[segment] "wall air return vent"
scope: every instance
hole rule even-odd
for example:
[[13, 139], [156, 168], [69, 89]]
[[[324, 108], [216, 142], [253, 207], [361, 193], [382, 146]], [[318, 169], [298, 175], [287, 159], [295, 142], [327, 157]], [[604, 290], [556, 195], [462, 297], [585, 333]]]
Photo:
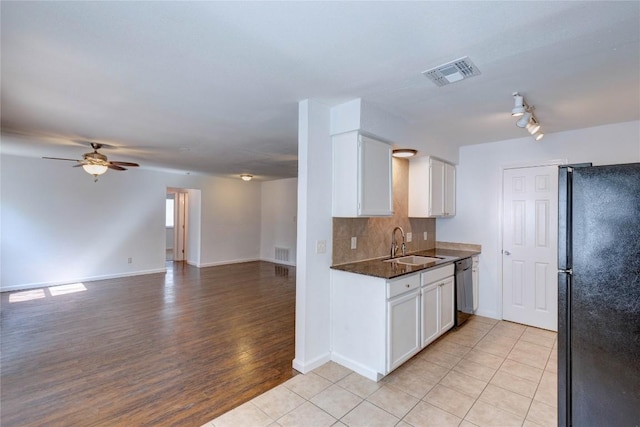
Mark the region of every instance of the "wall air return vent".
[[438, 86], [444, 86], [459, 81], [473, 77], [481, 74], [480, 70], [475, 65], [468, 57], [464, 57], [425, 71], [421, 74], [423, 74]]

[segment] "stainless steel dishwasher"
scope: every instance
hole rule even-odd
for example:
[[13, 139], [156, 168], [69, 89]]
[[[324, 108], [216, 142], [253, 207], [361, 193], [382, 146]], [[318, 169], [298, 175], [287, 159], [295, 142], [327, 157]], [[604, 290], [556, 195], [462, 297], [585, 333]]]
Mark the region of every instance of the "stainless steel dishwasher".
[[455, 276], [456, 298], [456, 320], [455, 325], [459, 326], [467, 320], [470, 316], [474, 314], [474, 303], [472, 272], [472, 258], [466, 258], [459, 261], [455, 262]]

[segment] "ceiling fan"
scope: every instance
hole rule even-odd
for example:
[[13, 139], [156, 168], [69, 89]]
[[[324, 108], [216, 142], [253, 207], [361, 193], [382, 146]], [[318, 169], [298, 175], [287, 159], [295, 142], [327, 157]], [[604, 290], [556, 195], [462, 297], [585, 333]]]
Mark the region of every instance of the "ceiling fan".
[[138, 167], [139, 164], [130, 162], [112, 161], [108, 161], [107, 157], [97, 151], [104, 145], [97, 143], [91, 143], [90, 145], [94, 150], [93, 152], [85, 153], [82, 160], [48, 157], [43, 157], [43, 159], [63, 160], [77, 162], [77, 163], [74, 167], [81, 167], [88, 173], [94, 176], [94, 182], [97, 182], [98, 176], [104, 174], [109, 169], [117, 170], [119, 171], [128, 170], [123, 166], [132, 167]]

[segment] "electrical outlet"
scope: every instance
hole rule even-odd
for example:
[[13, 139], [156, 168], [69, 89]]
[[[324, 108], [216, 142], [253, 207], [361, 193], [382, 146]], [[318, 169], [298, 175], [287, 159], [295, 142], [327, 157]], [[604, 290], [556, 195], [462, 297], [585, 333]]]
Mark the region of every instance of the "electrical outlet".
[[355, 237], [351, 237], [351, 248], [352, 250], [357, 248], [357, 237], [353, 236]]
[[132, 264], [132, 259], [130, 256], [128, 259], [128, 264]]
[[423, 237], [425, 241], [428, 239], [428, 233], [425, 231], [423, 234], [424, 237]]
[[318, 254], [322, 254], [326, 253], [326, 240], [319, 240], [317, 241], [316, 242], [316, 253]]
[[412, 234], [411, 232], [407, 232], [406, 235], [406, 240], [407, 242], [411, 242], [412, 240]]

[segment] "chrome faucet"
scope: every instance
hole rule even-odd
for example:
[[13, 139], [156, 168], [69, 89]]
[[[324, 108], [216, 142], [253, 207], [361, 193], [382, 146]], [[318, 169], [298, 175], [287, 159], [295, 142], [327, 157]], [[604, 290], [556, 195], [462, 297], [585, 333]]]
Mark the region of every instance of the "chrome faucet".
[[406, 251], [405, 238], [405, 234], [402, 228], [398, 226], [396, 226], [393, 230], [392, 234], [391, 251], [391, 258], [395, 258], [398, 248], [398, 246], [396, 238], [396, 231], [400, 229], [402, 240], [402, 247], [401, 245], [402, 256], [405, 256]]

